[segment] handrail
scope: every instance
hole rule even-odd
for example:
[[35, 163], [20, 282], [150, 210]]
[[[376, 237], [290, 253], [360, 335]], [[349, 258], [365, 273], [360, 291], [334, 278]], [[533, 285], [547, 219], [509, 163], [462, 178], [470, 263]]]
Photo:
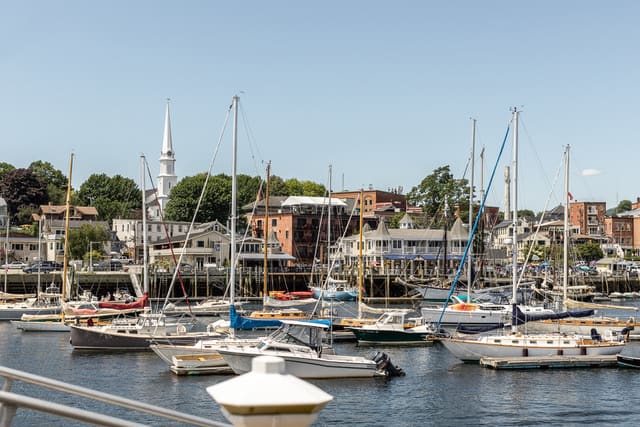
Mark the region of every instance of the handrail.
[[137, 426], [144, 425], [101, 414], [76, 408], [9, 392], [14, 379], [42, 387], [75, 395], [113, 405], [192, 425], [207, 427], [230, 427], [230, 424], [210, 420], [200, 417], [137, 401], [48, 378], [5, 367], [0, 365], [0, 377], [6, 378], [0, 394], [0, 427], [10, 426], [16, 407], [22, 407], [47, 413], [104, 426]]

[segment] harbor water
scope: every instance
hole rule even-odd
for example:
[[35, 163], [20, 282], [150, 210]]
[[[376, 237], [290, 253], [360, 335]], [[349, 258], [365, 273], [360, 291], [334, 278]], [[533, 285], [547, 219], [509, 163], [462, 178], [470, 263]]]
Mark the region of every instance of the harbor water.
[[[353, 343], [336, 343], [336, 352], [369, 356], [380, 350], [388, 354], [394, 363], [406, 372], [406, 376], [392, 379], [316, 380], [309, 381], [335, 397], [321, 413], [315, 426], [451, 426], [607, 425], [640, 426], [640, 370], [614, 368], [498, 371], [459, 362], [440, 343], [427, 347], [358, 346]], [[110, 353], [73, 352], [67, 333], [18, 332], [8, 321], [0, 325], [0, 365], [219, 421], [226, 422], [218, 406], [205, 391], [206, 386], [230, 379], [234, 376], [177, 376], [169, 371], [168, 366], [152, 352]], [[12, 390], [36, 397], [151, 425], [175, 426], [179, 424], [72, 396], [37, 388], [18, 382], [13, 385]], [[13, 426], [74, 426], [85, 425], [48, 415], [19, 409]], [[640, 342], [630, 342], [624, 353], [640, 355]]]

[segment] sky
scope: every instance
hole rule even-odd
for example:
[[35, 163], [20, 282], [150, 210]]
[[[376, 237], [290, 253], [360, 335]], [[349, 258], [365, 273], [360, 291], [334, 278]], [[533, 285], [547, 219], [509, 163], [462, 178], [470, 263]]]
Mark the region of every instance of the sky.
[[[333, 191], [368, 188], [409, 191], [440, 166], [448, 165], [455, 178], [469, 178], [472, 118], [477, 119], [474, 185], [487, 187], [492, 169], [497, 171], [486, 198], [489, 205], [504, 206], [504, 166], [513, 164], [513, 144], [509, 139], [500, 160], [498, 154], [515, 106], [521, 111], [518, 144], [518, 208], [537, 212], [563, 203], [563, 150], [570, 144], [569, 187], [575, 201], [605, 201], [608, 208], [640, 196], [637, 186], [636, 129], [639, 66], [640, 3], [633, 1], [404, 1], [214, 1], [114, 0], [109, 2], [0, 0], [0, 160], [19, 168], [38, 160], [47, 161], [67, 175], [71, 151], [75, 155], [72, 184], [76, 189], [92, 174], [122, 175], [140, 183], [140, 154], [146, 155], [154, 178], [158, 173], [166, 99], [170, 99], [172, 133], [178, 179], [212, 169], [212, 174], [231, 172], [231, 124], [224, 121], [233, 96], [239, 94], [238, 173], [264, 176], [267, 161], [271, 161], [271, 175], [328, 184], [330, 176]], [[484, 147], [484, 162], [478, 157]]]

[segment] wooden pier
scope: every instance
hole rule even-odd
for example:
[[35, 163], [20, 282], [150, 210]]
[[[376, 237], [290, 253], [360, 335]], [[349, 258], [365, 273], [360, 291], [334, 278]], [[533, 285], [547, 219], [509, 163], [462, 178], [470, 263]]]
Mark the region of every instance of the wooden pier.
[[536, 356], [524, 357], [485, 358], [480, 359], [480, 365], [487, 368], [506, 370], [504, 369], [557, 369], [580, 368], [590, 368], [613, 367], [617, 366], [617, 355], [590, 356], [586, 355], [582, 356], [552, 355], [554, 356], [534, 357]]

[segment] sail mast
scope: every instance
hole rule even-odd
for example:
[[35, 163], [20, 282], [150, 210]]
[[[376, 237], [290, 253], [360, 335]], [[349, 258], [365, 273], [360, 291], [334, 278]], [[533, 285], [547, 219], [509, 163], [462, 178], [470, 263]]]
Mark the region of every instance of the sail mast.
[[569, 232], [569, 154], [570, 146], [567, 144], [565, 151], [565, 175], [564, 198], [564, 220], [563, 251], [563, 303], [566, 307], [567, 299], [568, 273], [568, 254]]
[[[65, 221], [64, 253], [63, 258], [63, 278], [61, 294], [63, 302], [67, 296], [68, 288], [68, 280], [67, 276], [68, 272], [68, 268], [67, 264], [68, 258], [69, 225], [70, 221], [70, 208], [71, 186], [72, 175], [73, 159], [73, 152], [70, 157], [70, 161], [68, 182], [66, 198]], [[64, 306], [61, 311], [61, 318], [64, 323]]]
[[268, 256], [269, 234], [269, 192], [270, 170], [270, 160], [267, 164], [266, 173], [266, 187], [264, 200], [265, 214], [264, 237], [264, 243], [263, 276], [263, 305], [266, 304], [268, 295]]
[[360, 194], [360, 199], [359, 234], [359, 262], [358, 285], [358, 319], [362, 318], [362, 295], [364, 290], [363, 281], [364, 270], [363, 261], [363, 218], [364, 204], [363, 197], [364, 193], [362, 188]]
[[512, 296], [512, 328], [515, 333], [517, 328], [516, 323], [514, 320], [517, 306], [518, 263], [517, 265], [518, 255], [517, 230], [518, 222], [518, 200], [517, 196], [518, 186], [518, 117], [519, 111], [514, 106], [513, 111], [513, 127], [514, 131], [513, 142], [513, 175], [512, 200], [513, 204], [512, 227]]
[[330, 252], [331, 238], [331, 214], [332, 208], [331, 204], [332, 186], [332, 166], [330, 163], [329, 167], [328, 188], [328, 211], [327, 220], [328, 224], [327, 229], [327, 264], [328, 268], [327, 273], [328, 277], [332, 269], [331, 256]]
[[[475, 150], [476, 119], [472, 119], [472, 137], [471, 154], [470, 169], [469, 192], [469, 207], [468, 222], [469, 238], [472, 239], [471, 230], [473, 226], [473, 222], [474, 218], [473, 214], [474, 174]], [[473, 277], [473, 242], [469, 248], [468, 257], [467, 286], [467, 302], [471, 304], [471, 289]]]
[[149, 290], [148, 271], [148, 257], [147, 234], [147, 229], [146, 194], [145, 177], [146, 159], [143, 153], [141, 156], [141, 180], [142, 202], [142, 236], [143, 258], [143, 294], [148, 294]]
[[[236, 225], [237, 203], [237, 136], [238, 114], [238, 106], [239, 98], [236, 94], [233, 98], [233, 137], [232, 160], [232, 187], [231, 210], [231, 216], [230, 257], [231, 265], [229, 277], [230, 289], [230, 303], [232, 307], [235, 302], [235, 286], [236, 252]], [[234, 337], [234, 328], [230, 328], [230, 335]]]

